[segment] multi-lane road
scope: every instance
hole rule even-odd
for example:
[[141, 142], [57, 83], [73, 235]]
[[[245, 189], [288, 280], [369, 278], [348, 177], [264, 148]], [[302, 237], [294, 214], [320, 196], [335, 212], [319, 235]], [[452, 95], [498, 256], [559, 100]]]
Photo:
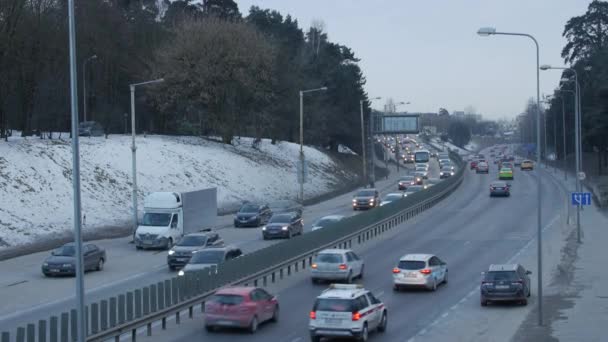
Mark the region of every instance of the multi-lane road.
[[[0, 331], [11, 331], [16, 327], [68, 311], [75, 306], [73, 278], [46, 278], [41, 274], [40, 267], [43, 260], [50, 252], [40, 252], [0, 262], [0, 273], [4, 275], [0, 281]], [[175, 276], [175, 272], [169, 271], [166, 264], [166, 251], [137, 251], [133, 245], [129, 243], [130, 237], [98, 241], [94, 242], [107, 250], [108, 259], [103, 272], [93, 272], [85, 274], [86, 302], [93, 302], [101, 300]], [[218, 217], [220, 234], [226, 243], [237, 245], [246, 253], [280, 242], [282, 240], [262, 241], [261, 228], [232, 228], [232, 216]], [[304, 211], [305, 231], [310, 231], [311, 224], [322, 216], [338, 214], [347, 216], [357, 214], [350, 206], [352, 194], [345, 194], [318, 204], [306, 207]], [[396, 191], [398, 175], [394, 166], [388, 179], [378, 181], [376, 185], [382, 194]], [[431, 177], [438, 177], [438, 164], [433, 160], [430, 171]], [[401, 174], [406, 170], [401, 167]]]
[[[370, 337], [372, 341], [407, 341], [426, 329], [432, 329], [432, 324], [445, 312], [452, 308], [479, 288], [480, 272], [486, 270], [490, 263], [507, 263], [536, 236], [536, 201], [535, 173], [542, 171], [523, 172], [516, 169], [512, 187], [512, 195], [508, 198], [489, 198], [489, 183], [498, 177], [495, 165], [491, 165], [490, 175], [476, 174], [472, 171], [467, 171], [463, 182], [457, 191], [439, 204], [411, 221], [407, 222], [380, 239], [369, 243], [356, 250], [365, 261], [366, 277], [359, 282], [381, 296], [389, 311], [389, 322], [387, 331], [383, 334], [375, 334]], [[312, 285], [308, 272], [302, 272], [268, 289], [278, 295], [282, 313], [278, 322], [266, 324], [253, 336], [237, 331], [205, 332], [201, 314], [190, 320], [184, 320], [181, 325], [170, 324], [167, 331], [155, 331], [154, 336], [141, 339], [147, 341], [258, 341], [295, 342], [309, 340], [308, 329], [308, 315], [315, 298], [327, 285]], [[434, 253], [449, 264], [449, 284], [440, 287], [437, 292], [418, 291], [402, 292], [393, 292], [391, 271], [399, 257], [406, 253]], [[543, 222], [550, 222], [558, 215], [563, 205], [560, 191], [547, 177], [543, 177], [542, 189], [545, 200], [543, 204]], [[537, 295], [533, 286], [532, 303]]]

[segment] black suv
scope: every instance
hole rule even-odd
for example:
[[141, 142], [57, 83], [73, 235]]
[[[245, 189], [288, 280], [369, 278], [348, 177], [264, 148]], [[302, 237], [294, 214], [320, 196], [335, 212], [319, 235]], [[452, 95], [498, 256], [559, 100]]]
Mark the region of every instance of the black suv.
[[245, 227], [249, 226], [254, 227], [258, 227], [261, 225], [266, 224], [272, 215], [272, 212], [268, 205], [262, 204], [250, 203], [246, 203], [241, 206], [239, 210], [236, 214], [234, 218], [234, 227]]
[[485, 306], [491, 302], [517, 302], [523, 305], [527, 305], [527, 299], [531, 293], [531, 282], [529, 276], [531, 272], [524, 269], [524, 267], [518, 264], [505, 264], [503, 265], [490, 265], [489, 270], [482, 273], [483, 277], [480, 287], [480, 302], [481, 306]]
[[223, 246], [224, 242], [219, 236], [217, 232], [208, 229], [203, 231], [186, 235], [175, 245], [168, 251], [167, 259], [167, 263], [170, 269], [173, 270], [185, 266], [189, 261], [193, 253], [205, 248]]

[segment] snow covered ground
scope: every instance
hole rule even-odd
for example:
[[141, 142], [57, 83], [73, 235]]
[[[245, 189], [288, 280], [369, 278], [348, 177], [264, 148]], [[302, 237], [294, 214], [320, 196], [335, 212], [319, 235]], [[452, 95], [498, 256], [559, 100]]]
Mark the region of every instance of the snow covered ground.
[[[232, 208], [243, 200], [296, 198], [299, 190], [296, 175], [296, 167], [300, 145], [283, 142], [273, 145], [267, 140], [263, 140], [258, 149], [252, 149], [250, 138], [242, 138], [233, 145], [225, 145], [195, 137], [139, 136], [137, 140], [137, 163], [140, 211], [144, 195], [154, 191], [182, 191], [213, 187], [218, 187], [218, 208]], [[8, 143], [0, 141], [0, 248], [28, 243], [45, 236], [63, 233], [71, 228], [72, 214], [71, 149], [69, 140], [42, 140], [32, 137], [25, 139], [13, 137]], [[123, 226], [129, 222], [131, 210], [131, 161], [130, 136], [111, 136], [107, 139], [101, 137], [81, 138], [81, 177], [82, 209], [85, 230], [111, 226]], [[305, 147], [305, 155], [309, 165], [309, 175], [305, 193], [307, 198], [327, 193], [344, 180], [355, 179], [355, 174], [343, 170], [326, 154], [314, 148]]]

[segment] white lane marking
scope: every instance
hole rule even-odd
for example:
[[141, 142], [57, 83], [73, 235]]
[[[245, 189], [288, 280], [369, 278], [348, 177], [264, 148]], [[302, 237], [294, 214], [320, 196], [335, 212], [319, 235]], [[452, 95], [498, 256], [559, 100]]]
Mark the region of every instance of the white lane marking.
[[446, 312], [442, 314], [441, 317], [442, 318], [444, 318], [448, 316], [449, 314], [449, 312]]
[[427, 333], [427, 329], [426, 328], [422, 330], [417, 334], [420, 336], [421, 336]]
[[450, 310], [456, 310], [459, 306], [460, 305], [456, 304], [451, 307], [450, 306]]
[[413, 337], [409, 339], [408, 338], [407, 342], [414, 342], [415, 340], [415, 338]]
[[300, 337], [298, 337], [294, 339], [290, 342], [297, 342], [302, 341], [302, 338]]

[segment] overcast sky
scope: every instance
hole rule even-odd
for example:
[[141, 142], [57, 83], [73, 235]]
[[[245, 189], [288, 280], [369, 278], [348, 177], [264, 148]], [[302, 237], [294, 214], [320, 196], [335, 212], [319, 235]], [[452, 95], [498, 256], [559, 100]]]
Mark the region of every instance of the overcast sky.
[[[464, 110], [469, 104], [488, 119], [511, 118], [522, 112], [528, 99], [535, 96], [536, 89], [535, 72], [535, 52], [533, 42], [526, 38], [502, 36], [480, 37], [475, 33], [479, 27], [494, 26], [498, 31], [530, 33], [539, 41], [541, 64], [563, 65], [561, 51], [566, 41], [561, 35], [567, 19], [584, 14], [591, 0], [352, 0], [235, 0], [244, 16], [252, 5], [277, 10], [284, 15], [289, 14], [298, 20], [300, 27], [308, 28], [314, 19], [323, 20], [330, 40], [351, 47], [361, 61], [360, 65], [367, 80], [365, 88], [370, 97], [382, 96], [383, 100], [375, 101], [373, 107], [381, 109], [386, 98], [390, 97], [398, 101], [410, 101], [411, 105], [398, 109], [414, 112], [437, 112], [441, 106], [451, 111]], [[541, 93], [551, 94], [557, 84], [561, 74], [557, 71], [543, 71], [541, 75]]]

